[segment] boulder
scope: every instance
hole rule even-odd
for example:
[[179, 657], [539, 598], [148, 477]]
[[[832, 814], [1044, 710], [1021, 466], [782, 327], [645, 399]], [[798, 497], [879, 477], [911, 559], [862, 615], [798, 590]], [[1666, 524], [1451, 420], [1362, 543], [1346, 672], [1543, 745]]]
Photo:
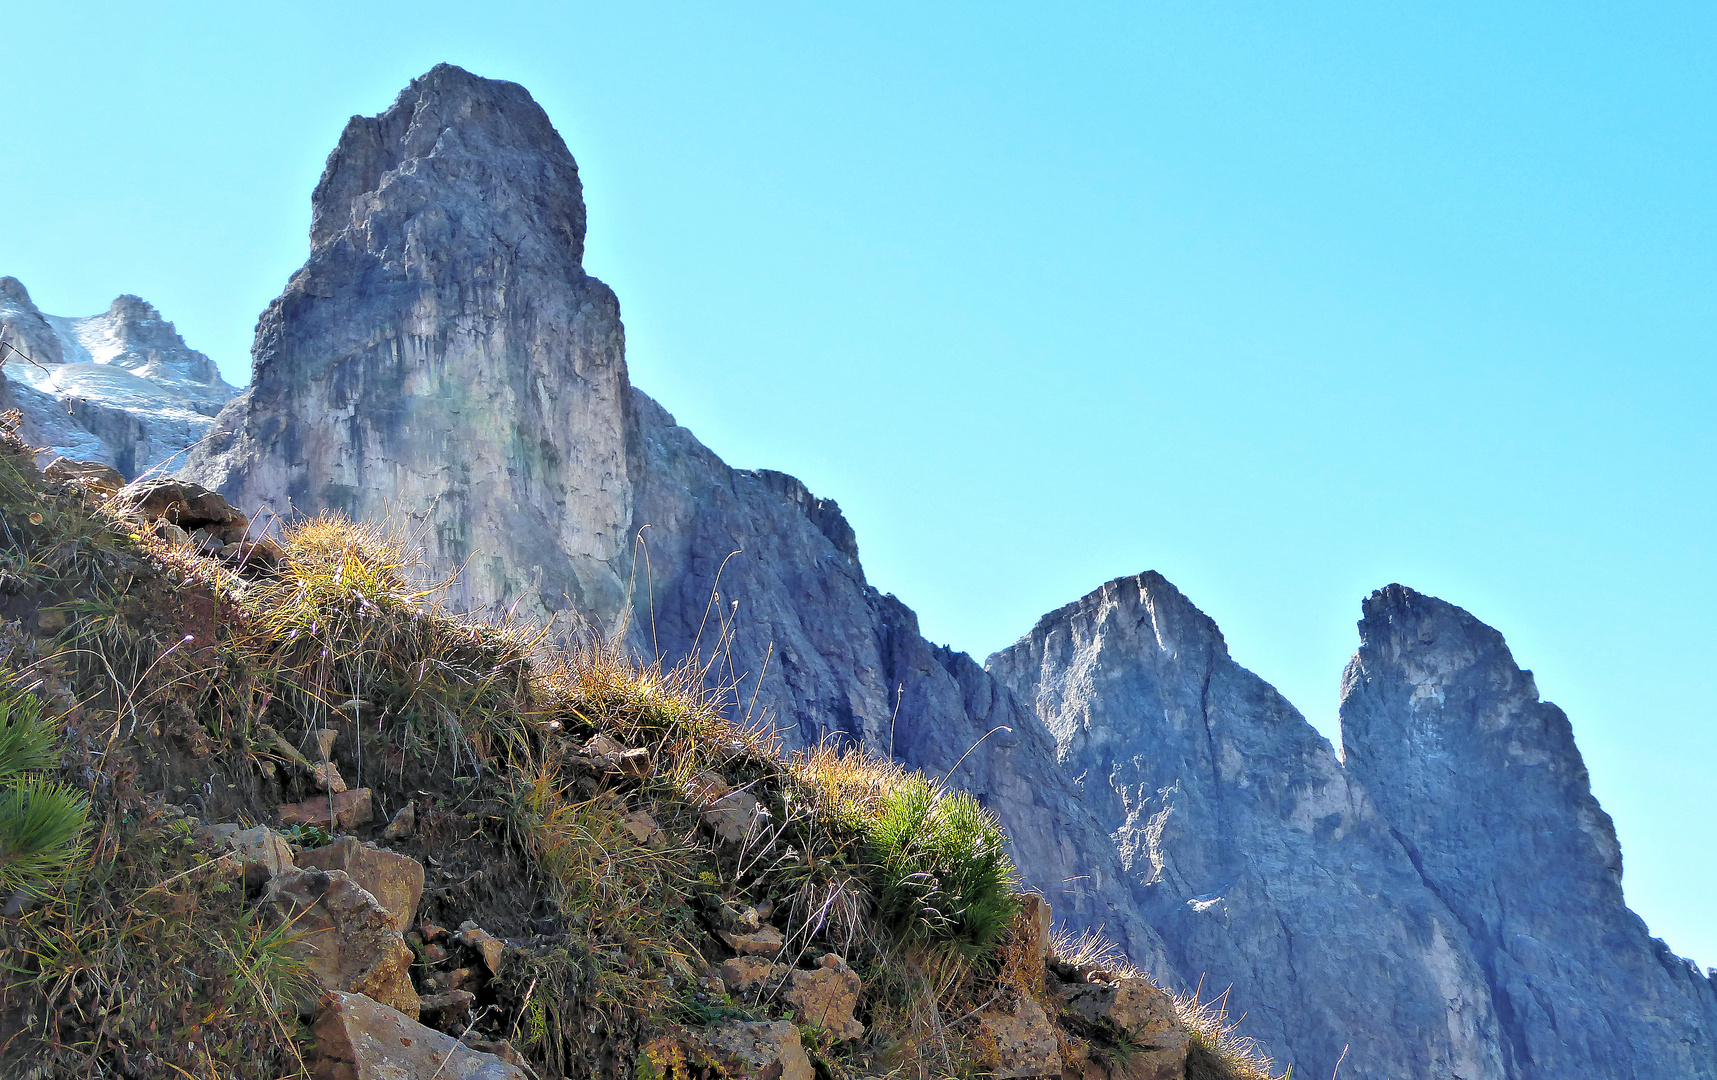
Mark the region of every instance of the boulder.
[[229, 853], [226, 857], [233, 862], [250, 888], [257, 888], [296, 869], [291, 848], [281, 836], [265, 826], [244, 829], [234, 823], [203, 826], [198, 832], [200, 838], [225, 848]]
[[1058, 1008], [1074, 1028], [1111, 1042], [1122, 1038], [1132, 1049], [1121, 1070], [1129, 1080], [1167, 1080], [1180, 1077], [1184, 1069], [1190, 1033], [1181, 1022], [1169, 996], [1145, 978], [1126, 978], [1107, 983], [1061, 984], [1052, 991]]
[[772, 926], [764, 925], [757, 931], [750, 933], [719, 932], [724, 941], [740, 955], [777, 956], [785, 946], [785, 940], [780, 931]]
[[385, 907], [341, 870], [301, 869], [278, 878], [269, 896], [291, 928], [292, 948], [324, 989], [364, 994], [415, 1019], [419, 1011], [419, 1000], [408, 973], [414, 957]]
[[1024, 994], [1017, 996], [1009, 1012], [984, 1012], [978, 1016], [978, 1035], [973, 1049], [979, 1061], [998, 1080], [1059, 1076], [1063, 1067], [1057, 1030], [1040, 1004]]
[[278, 812], [283, 825], [313, 825], [338, 831], [348, 831], [369, 823], [373, 818], [372, 795], [369, 788], [360, 788], [334, 794], [330, 797], [318, 797], [298, 803], [280, 805]]
[[322, 1012], [313, 1026], [317, 1055], [310, 1071], [315, 1080], [528, 1080], [524, 1070], [491, 1054], [480, 1052], [445, 1034], [429, 1029], [397, 1010], [358, 994], [334, 991], [324, 997]]
[[343, 872], [380, 902], [392, 918], [394, 927], [402, 931], [411, 925], [423, 891], [425, 878], [422, 865], [408, 856], [381, 849], [348, 836], [323, 847], [299, 854], [297, 861], [299, 867]]
[[126, 485], [125, 476], [111, 466], [98, 462], [72, 460], [64, 457], [57, 457], [42, 470], [47, 478], [56, 482], [77, 484], [101, 495], [113, 495]]
[[670, 1034], [657, 1037], [644, 1045], [636, 1071], [641, 1080], [691, 1080], [695, 1076], [715, 1075], [727, 1080], [815, 1080], [816, 1074], [804, 1050], [798, 1029], [791, 1022], [780, 1020], [768, 1022], [733, 1021], [706, 1028], [677, 1028]]
[[747, 955], [724, 961], [719, 970], [721, 980], [728, 990], [739, 992], [748, 991], [759, 986], [769, 986], [778, 982], [790, 969], [761, 956]]
[[[208, 529], [211, 535], [235, 528], [242, 532], [249, 524], [247, 517], [229, 504], [223, 496], [196, 483], [171, 479], [145, 479], [126, 484], [117, 494], [121, 505], [149, 522], [164, 520], [192, 533], [202, 529]], [[217, 548], [226, 542], [217, 538]]]
[[793, 1007], [795, 1022], [814, 1025], [830, 1032], [839, 1040], [854, 1040], [863, 1036], [866, 1027], [852, 1016], [862, 991], [862, 980], [853, 972], [830, 966], [807, 970], [801, 969], [792, 971], [783, 1000]]

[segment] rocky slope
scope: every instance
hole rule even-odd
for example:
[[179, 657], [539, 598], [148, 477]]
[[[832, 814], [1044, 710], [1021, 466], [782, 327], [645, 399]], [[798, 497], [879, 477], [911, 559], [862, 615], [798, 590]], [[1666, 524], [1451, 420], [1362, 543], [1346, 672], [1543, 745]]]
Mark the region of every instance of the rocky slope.
[[671, 663], [697, 653], [738, 684], [737, 700], [783, 726], [788, 747], [846, 736], [940, 774], [960, 765], [955, 783], [985, 793], [1012, 833], [1021, 869], [1075, 925], [1107, 926], [1146, 968], [1162, 973], [1162, 945], [1136, 912], [1115, 851], [1053, 766], [1049, 735], [964, 658], [935, 649], [919, 635], [911, 612], [866, 584], [851, 531], [836, 507], [780, 473], [731, 470], [628, 380], [617, 300], [581, 266], [585, 213], [575, 163], [547, 118], [523, 88], [443, 65], [414, 82], [383, 115], [351, 120], [315, 192], [310, 258], [260, 321], [251, 386], [223, 411], [218, 424], [233, 435], [195, 450], [185, 472], [250, 512], [342, 512], [356, 519], [409, 520], [431, 566], [463, 569], [448, 601], [471, 612], [619, 628], [630, 615], [630, 643]]
[[1532, 675], [1516, 665], [1501, 635], [1458, 607], [1393, 584], [1366, 599], [1359, 652], [1343, 676], [1343, 742], [1349, 773], [1371, 792], [1427, 886], [1458, 917], [1494, 999], [1509, 1076], [1527, 1078], [1646, 1075], [1717, 1078], [1717, 987], [1651, 935], [1622, 899], [1622, 856], [1610, 819], [1596, 802], [1567, 717], [1554, 705], [1540, 700]]
[[17, 278], [0, 277], [0, 339], [13, 348], [5, 349], [0, 378], [0, 409], [18, 409], [23, 416], [22, 434], [49, 455], [107, 464], [129, 478], [172, 458], [208, 434], [216, 414], [237, 391], [223, 380], [207, 356], [186, 346], [171, 322], [164, 321], [154, 307], [133, 295], [118, 296], [106, 312], [82, 319], [42, 314]]
[[[463, 608], [619, 630], [646, 656], [702, 658], [799, 747], [832, 737], [864, 743], [976, 792], [1007, 823], [1022, 870], [1075, 926], [1104, 926], [1163, 981], [1231, 990], [1235, 1012], [1301, 1075], [1327, 1075], [1347, 1048], [1342, 1075], [1358, 1077], [1528, 1077], [1551, 1045], [1573, 1046], [1570, 1016], [1613, 1016], [1611, 1056], [1572, 1050], [1558, 1058], [1606, 1076], [1682, 1061], [1695, 1077], [1712, 1056], [1706, 979], [1677, 969], [1642, 933], [1630, 938], [1619, 893], [1594, 892], [1582, 915], [1544, 921], [1536, 965], [1565, 973], [1531, 983], [1538, 1014], [1525, 1011], [1511, 963], [1525, 964], [1511, 924], [1443, 879], [1467, 856], [1474, 896], [1506, 895], [1509, 851], [1424, 840], [1472, 809], [1452, 782], [1424, 792], [1436, 805], [1397, 821], [1398, 775], [1422, 766], [1388, 755], [1388, 735], [1357, 740], [1350, 769], [1277, 693], [1231, 660], [1214, 625], [1159, 576], [1123, 579], [1052, 615], [985, 669], [922, 638], [911, 611], [866, 583], [853, 533], [835, 506], [779, 472], [731, 470], [628, 380], [617, 300], [582, 268], [584, 209], [573, 157], [525, 90], [442, 65], [412, 84], [386, 113], [350, 122], [315, 193], [310, 259], [260, 322], [252, 387], [221, 414], [227, 432], [194, 453], [188, 475], [223, 491], [244, 509], [410, 520], [431, 564], [463, 570], [451, 598]], [[1374, 727], [1383, 733], [1419, 720], [1381, 667]], [[1501, 799], [1510, 759], [1474, 751], [1467, 763]], [[1533, 812], [1547, 822], [1581, 819], [1549, 792]], [[1612, 961], [1571, 960], [1599, 938]], [[1582, 989], [1573, 972], [1588, 972], [1617, 997]], [[1590, 882], [1572, 848], [1569, 881]]]

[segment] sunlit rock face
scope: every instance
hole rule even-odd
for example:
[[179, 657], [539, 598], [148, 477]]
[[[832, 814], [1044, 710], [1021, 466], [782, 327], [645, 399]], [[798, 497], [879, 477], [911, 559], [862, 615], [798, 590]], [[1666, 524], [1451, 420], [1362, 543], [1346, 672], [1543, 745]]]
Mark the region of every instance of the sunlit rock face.
[[967, 658], [925, 642], [909, 609], [866, 583], [853, 533], [837, 507], [783, 473], [731, 469], [628, 380], [619, 307], [613, 293], [581, 268], [585, 212], [576, 164], [545, 115], [523, 88], [442, 65], [411, 84], [384, 114], [350, 121], [314, 194], [310, 258], [259, 322], [251, 387], [220, 415], [221, 436], [197, 450], [184, 474], [219, 490], [248, 513], [312, 514], [333, 509], [357, 518], [402, 522], [432, 568], [461, 571], [446, 598], [455, 608], [618, 633], [644, 657], [699, 658], [713, 681], [734, 683], [735, 712], [778, 726], [788, 749], [834, 738], [896, 755], [981, 795], [1010, 828], [1022, 872], [1073, 926], [1106, 927], [1147, 966], [1164, 973], [1162, 946], [1137, 913], [1114, 847], [1081, 806], [1041, 724]]
[[1366, 599], [1359, 652], [1345, 673], [1341, 716], [1347, 768], [1371, 791], [1427, 884], [1455, 912], [1495, 998], [1510, 1075], [1531, 1080], [1581, 1076], [1717, 1077], [1717, 989], [1692, 964], [1672, 954], [1625, 905], [1621, 886], [1622, 858], [1611, 821], [1591, 794], [1588, 774], [1565, 714], [1539, 697], [1531, 673], [1517, 667], [1501, 634], [1458, 607], [1393, 584]]
[[612, 291], [583, 272], [584, 210], [576, 165], [542, 111], [522, 88], [443, 66], [415, 81], [383, 115], [350, 120], [314, 193], [310, 259], [261, 317], [253, 353], [253, 385], [221, 415], [221, 427], [235, 433], [194, 453], [186, 474], [222, 491], [238, 506], [282, 513], [336, 510], [358, 519], [410, 519], [432, 565], [465, 568], [450, 600], [490, 614], [517, 605], [524, 616], [619, 609], [625, 584], [610, 567], [626, 546], [632, 479], [626, 448], [628, 396], [619, 308]]
[[131, 294], [119, 296], [104, 313], [78, 319], [39, 312], [21, 281], [0, 277], [0, 338], [8, 344], [0, 385], [0, 409], [18, 409], [23, 417], [20, 435], [43, 450], [43, 463], [58, 455], [111, 465], [131, 479], [153, 466], [173, 467], [181, 461], [183, 452], [210, 432], [216, 412], [239, 391], [225, 382], [208, 356], [190, 348], [153, 306]]
[[[618, 301], [581, 267], [585, 212], [575, 162], [547, 118], [522, 88], [442, 66], [413, 82], [385, 113], [349, 123], [315, 193], [310, 257], [259, 323], [252, 387], [230, 404], [186, 471], [246, 509], [306, 514], [329, 510], [403, 525], [431, 568], [458, 574], [447, 599], [462, 609], [618, 634], [643, 657], [700, 662], [712, 681], [730, 684], [736, 714], [776, 724], [788, 749], [836, 738], [891, 755], [977, 794], [1007, 824], [1022, 873], [1074, 928], [1103, 928], [1168, 985], [1230, 991], [1231, 1013], [1301, 1075], [1363, 1079], [1538, 1077], [1517, 1047], [1524, 1020], [1486, 938], [1489, 924], [1431, 870], [1417, 831], [1450, 828], [1449, 873], [1467, 850], [1479, 877], [1509, 873], [1502, 857], [1457, 825], [1467, 793], [1441, 779], [1419, 793], [1437, 807], [1395, 820], [1417, 764], [1390, 741], [1424, 709], [1424, 681], [1367, 662], [1367, 705], [1375, 735], [1349, 735], [1350, 769], [1272, 688], [1231, 660], [1217, 627], [1158, 575], [1121, 579], [1054, 613], [984, 667], [922, 638], [912, 611], [867, 583], [854, 533], [836, 505], [782, 472], [732, 469], [628, 380]], [[1621, 961], [1671, 972], [1663, 995], [1608, 1003], [1617, 1040], [1646, 1049], [1573, 1075], [1658, 1075], [1642, 1064], [1659, 1044], [1635, 1039], [1631, 1009], [1694, 1016], [1710, 986], [1658, 954], [1618, 938]], [[1594, 922], [1545, 927], [1544, 957], [1579, 949]], [[1499, 759], [1473, 754], [1476, 789], [1503, 807]], [[1583, 818], [1588, 836], [1607, 835], [1594, 806]], [[1581, 859], [1575, 847], [1545, 859]]]
[[1503, 1077], [1497, 1018], [1460, 922], [1424, 884], [1365, 788], [1344, 770], [1329, 744], [1269, 685], [1233, 661], [1215, 624], [1158, 574], [1121, 578], [1040, 620], [1028, 636], [988, 660], [988, 670], [1034, 709], [1056, 738], [1060, 763], [1083, 783], [1083, 798], [1119, 847], [1143, 915], [1161, 937], [1181, 978], [1214, 994], [1229, 990], [1229, 1009], [1247, 1016], [1246, 1030], [1307, 1076], [1329, 1075], [1345, 1052], [1344, 1075], [1367, 1077]]

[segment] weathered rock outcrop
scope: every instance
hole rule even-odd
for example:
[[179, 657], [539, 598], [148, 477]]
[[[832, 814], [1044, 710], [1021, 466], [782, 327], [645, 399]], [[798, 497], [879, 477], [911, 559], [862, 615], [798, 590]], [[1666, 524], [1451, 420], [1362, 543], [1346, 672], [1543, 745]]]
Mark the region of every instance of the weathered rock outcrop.
[[[966, 658], [925, 642], [909, 609], [866, 583], [852, 532], [837, 507], [781, 473], [732, 470], [627, 380], [617, 300], [581, 266], [585, 214], [575, 162], [546, 116], [523, 88], [442, 65], [411, 84], [386, 113], [350, 121], [314, 194], [311, 257], [259, 322], [252, 384], [219, 417], [229, 435], [198, 448], [183, 475], [218, 489], [238, 508], [412, 520], [430, 566], [463, 570], [448, 599], [466, 610], [541, 619], [572, 615], [607, 631], [630, 620], [630, 642], [646, 655], [722, 657], [716, 673], [742, 682], [736, 698], [781, 724], [790, 747], [832, 736], [856, 739], [940, 775], [960, 764], [953, 782], [983, 794], [1013, 832], [1020, 868], [1075, 926], [1107, 926], [1143, 964], [1161, 972], [1162, 947], [1135, 912], [1114, 848], [1080, 806], [1068, 778], [1053, 766], [1049, 734]], [[634, 559], [634, 539], [642, 530], [649, 557]]]
[[[1653, 944], [1587, 866], [1607, 866], [1600, 812], [1566, 796], [1571, 759], [1534, 820], [1588, 837], [1539, 845], [1536, 833], [1473, 848], [1475, 886], [1455, 888], [1463, 844], [1488, 828], [1451, 780], [1408, 794], [1416, 744], [1388, 741], [1424, 721], [1401, 678], [1361, 657], [1367, 683], [1350, 682], [1350, 720], [1379, 734], [1349, 738], [1350, 770], [1275, 690], [1231, 660], [1217, 627], [1158, 575], [1121, 579], [1051, 615], [986, 669], [921, 637], [912, 611], [866, 582], [853, 533], [836, 506], [780, 472], [732, 470], [627, 379], [618, 302], [581, 267], [585, 214], [575, 163], [546, 117], [523, 89], [442, 65], [414, 82], [384, 114], [351, 120], [315, 193], [310, 259], [260, 321], [252, 387], [220, 415], [226, 434], [193, 453], [188, 473], [244, 509], [410, 520], [430, 566], [463, 569], [448, 599], [466, 610], [620, 629], [644, 656], [704, 659], [796, 747], [830, 737], [861, 742], [978, 794], [1007, 824], [1021, 869], [1074, 927], [1106, 927], [1160, 981], [1221, 992], [1268, 1049], [1307, 1075], [1326, 1075], [1344, 1051], [1346, 1077], [1522, 1077], [1601, 1006], [1574, 985], [1586, 977], [1617, 995], [1594, 1039], [1614, 1041], [1614, 1055], [1553, 1058], [1617, 1076], [1709, 1056], [1708, 985]], [[1513, 913], [1507, 863], [1525, 854], [1573, 861], [1562, 876], [1602, 918]], [[1467, 747], [1460, 761], [1500, 794], [1515, 764], [1507, 745]], [[311, 821], [370, 812], [363, 790], [281, 809]], [[1564, 964], [1565, 934], [1605, 933], [1597, 960]], [[1555, 757], [1560, 744], [1521, 741], [1525, 754]], [[1487, 668], [1485, 693], [1502, 694], [1508, 679]], [[1397, 819], [1398, 802], [1437, 804]]]
[[106, 312], [85, 318], [67, 318], [42, 314], [17, 278], [0, 277], [0, 338], [18, 351], [4, 349], [3, 375], [0, 379], [0, 409], [17, 408], [24, 416], [20, 436], [46, 451], [42, 464], [55, 455], [114, 466], [128, 479], [179, 454], [209, 432], [215, 415], [238, 390], [224, 382], [209, 357], [186, 346], [171, 322], [164, 321], [154, 307], [131, 294], [118, 297]]
[[989, 658], [988, 669], [1033, 707], [1056, 735], [1061, 763], [1083, 781], [1083, 797], [1120, 847], [1141, 910], [1166, 943], [1175, 970], [1214, 993], [1230, 988], [1229, 1008], [1247, 1016], [1247, 1030], [1307, 1075], [1327, 1075], [1349, 1045], [1345, 1070], [1360, 1077], [1499, 1078], [1498, 1022], [1461, 924], [1423, 883], [1366, 790], [1345, 773], [1329, 744], [1272, 687], [1231, 660], [1218, 627], [1161, 576], [1149, 573], [1117, 580], [1046, 617], [1018, 644]]
[[1529, 1079], [1658, 1075], [1691, 1078], [1717, 1077], [1717, 988], [1689, 962], [1673, 955], [1624, 904], [1621, 853], [1610, 819], [1596, 802], [1567, 718], [1555, 705], [1539, 700], [1532, 674], [1517, 667], [1501, 635], [1458, 607], [1393, 584], [1365, 600], [1360, 649], [1344, 676], [1341, 717], [1347, 768], [1372, 794], [1427, 885], [1457, 916], [1494, 997], [1509, 1076]]

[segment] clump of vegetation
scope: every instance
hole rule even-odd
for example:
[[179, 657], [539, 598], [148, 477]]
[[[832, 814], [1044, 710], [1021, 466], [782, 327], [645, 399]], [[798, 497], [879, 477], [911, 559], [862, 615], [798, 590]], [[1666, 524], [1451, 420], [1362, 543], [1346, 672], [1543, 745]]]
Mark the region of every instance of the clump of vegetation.
[[[1292, 1080], [1292, 1067], [1278, 1077], [1275, 1064], [1255, 1040], [1238, 1032], [1239, 1020], [1228, 1016], [1226, 992], [1210, 1000], [1201, 997], [1202, 985], [1194, 990], [1171, 995], [1177, 1016], [1190, 1034], [1185, 1080]], [[1129, 959], [1119, 946], [1096, 930], [1075, 932], [1064, 929], [1051, 940], [1051, 963], [1065, 971], [1100, 971], [1122, 978], [1146, 977]]]
[[[445, 612], [406, 540], [328, 515], [286, 527], [280, 566], [259, 575], [173, 545], [87, 492], [43, 482], [21, 443], [0, 431], [0, 602], [16, 621], [0, 626], [0, 895], [25, 893], [35, 905], [0, 927], [0, 1063], [30, 1060], [41, 1077], [167, 1075], [203, 1078], [303, 1076], [307, 1030], [298, 1008], [313, 997], [289, 927], [198, 830], [199, 822], [268, 822], [281, 803], [315, 797], [330, 769], [371, 791], [380, 818], [412, 809], [416, 828], [393, 845], [429, 870], [419, 917], [452, 926], [469, 917], [509, 943], [502, 972], [480, 985], [471, 1024], [522, 1052], [540, 1078], [631, 1075], [643, 1042], [666, 1027], [785, 1016], [779, 985], [740, 997], [712, 979], [736, 917], [764, 913], [787, 937], [781, 962], [797, 966], [833, 951], [863, 979], [861, 1040], [802, 1024], [805, 1045], [826, 1078], [977, 1076], [976, 1018], [1023, 997], [1046, 1000], [1045, 971], [1026, 924], [1002, 825], [974, 799], [855, 746], [829, 744], [784, 756], [768, 724], [748, 715], [706, 664], [643, 664], [603, 641], [552, 650], [540, 629], [489, 626]], [[1194, 1061], [1231, 1069], [1195, 1075], [1265, 1079], [1217, 1006], [1181, 1003], [1194, 1032]], [[717, 798], [751, 814], [738, 842], [713, 838], [705, 814]], [[1112, 946], [1093, 938], [1061, 959], [1128, 967]], [[285, 838], [306, 848], [330, 841], [329, 829], [299, 824]], [[624, 770], [595, 761], [603, 738], [633, 754]]]
[[0, 671], [0, 894], [8, 897], [4, 913], [15, 916], [32, 898], [40, 898], [65, 883], [81, 850], [89, 809], [88, 799], [64, 783], [48, 779], [47, 773], [59, 766], [58, 739], [51, 723], [42, 716], [41, 703], [33, 694], [19, 692], [7, 674]]

